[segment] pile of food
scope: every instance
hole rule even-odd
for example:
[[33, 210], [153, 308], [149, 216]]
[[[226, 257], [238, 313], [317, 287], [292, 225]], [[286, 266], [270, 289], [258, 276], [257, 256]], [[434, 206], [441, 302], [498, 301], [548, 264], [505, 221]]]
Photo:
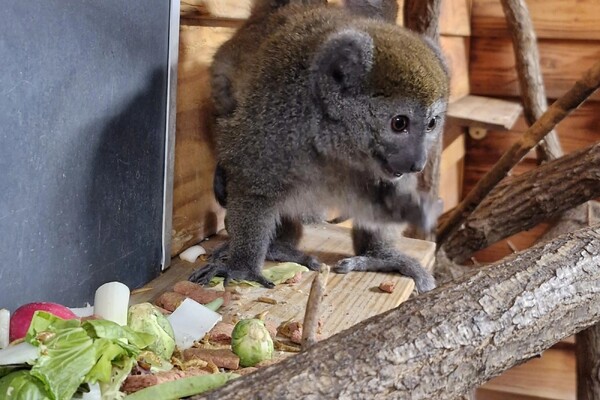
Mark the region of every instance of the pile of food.
[[[31, 303], [18, 308], [7, 321], [6, 309], [0, 312], [0, 347], [6, 347], [0, 351], [0, 399], [39, 399], [62, 400], [78, 399], [97, 400], [120, 399], [139, 400], [174, 399], [193, 395], [217, 388], [242, 375], [253, 372], [259, 367], [272, 364], [277, 351], [299, 351], [298, 343], [301, 337], [301, 323], [289, 321], [278, 328], [265, 323], [260, 316], [225, 323], [217, 310], [232, 299], [230, 292], [204, 288], [188, 281], [175, 284], [171, 291], [162, 294], [154, 304], [144, 303], [129, 306], [129, 289], [121, 283], [113, 282], [104, 285], [97, 290], [94, 307], [71, 309], [54, 303]], [[293, 283], [298, 277], [298, 270], [281, 277], [281, 282]]]

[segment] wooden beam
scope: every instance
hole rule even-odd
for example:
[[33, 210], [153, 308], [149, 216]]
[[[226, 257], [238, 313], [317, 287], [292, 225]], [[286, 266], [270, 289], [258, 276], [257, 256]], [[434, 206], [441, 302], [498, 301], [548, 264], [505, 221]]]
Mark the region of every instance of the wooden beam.
[[[600, 25], [597, 18], [600, 14], [600, 2], [596, 0], [583, 1], [573, 0], [527, 0], [527, 5], [529, 9], [535, 30], [538, 38], [543, 39], [599, 40], [600, 40]], [[509, 37], [509, 32], [500, 2], [496, 0], [472, 0], [472, 35], [479, 37]]]
[[471, 95], [467, 95], [458, 100], [450, 103], [447, 112], [447, 118], [453, 122], [468, 127], [478, 127], [493, 130], [510, 130], [516, 122], [522, 111], [522, 106], [516, 102], [493, 98]]
[[210, 103], [210, 89], [208, 69], [214, 54], [219, 46], [235, 32], [229, 28], [212, 28], [185, 26], [180, 28], [180, 45], [178, 73], [177, 114], [173, 206], [172, 256], [223, 228], [224, 211], [215, 201], [212, 188], [212, 183], [215, 165], [214, 153], [209, 123], [211, 114]]
[[[521, 94], [518, 81], [515, 58], [510, 38], [503, 38], [471, 37], [470, 60], [469, 70], [471, 90], [472, 94], [495, 97], [520, 96]], [[548, 98], [556, 99], [569, 89], [576, 80], [600, 58], [600, 42], [588, 40], [542, 40], [538, 40], [542, 73]], [[600, 100], [600, 94], [595, 94], [590, 100]]]

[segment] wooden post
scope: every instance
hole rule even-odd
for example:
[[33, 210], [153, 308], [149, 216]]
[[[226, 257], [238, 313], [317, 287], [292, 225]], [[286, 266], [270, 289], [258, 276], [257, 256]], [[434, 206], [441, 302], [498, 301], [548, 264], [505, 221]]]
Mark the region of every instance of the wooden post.
[[[533, 125], [542, 115], [548, 107], [544, 84], [540, 66], [538, 46], [534, 29], [525, 0], [501, 0], [509, 31], [511, 34], [523, 104], [525, 118], [529, 126]], [[537, 146], [538, 161], [547, 161], [561, 157], [563, 153], [556, 131], [552, 130]]]
[[[600, 325], [596, 325], [576, 334], [577, 385], [577, 396], [578, 400], [595, 400], [600, 399]], [[600, 224], [600, 204], [594, 201], [590, 201], [581, 206], [564, 213], [558, 222], [553, 226], [540, 238], [540, 242], [551, 240], [560, 235], [587, 227], [594, 226]]]

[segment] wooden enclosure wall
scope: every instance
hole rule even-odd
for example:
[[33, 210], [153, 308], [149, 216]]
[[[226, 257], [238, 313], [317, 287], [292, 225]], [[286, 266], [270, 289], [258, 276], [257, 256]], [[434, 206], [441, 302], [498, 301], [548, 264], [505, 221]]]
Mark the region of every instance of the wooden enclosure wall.
[[[217, 48], [232, 35], [235, 30], [249, 14], [251, 0], [187, 0], [181, 2], [181, 19], [178, 87], [177, 124], [175, 167], [172, 254], [176, 254], [222, 228], [224, 211], [215, 203], [212, 188], [212, 180], [215, 163], [208, 123], [210, 87], [208, 81], [208, 69], [213, 55]], [[445, 0], [442, 12], [441, 29], [442, 34], [441, 43], [452, 73], [452, 99], [457, 99], [469, 93], [468, 58], [470, 23], [468, 0]], [[448, 141], [449, 148], [443, 156], [446, 176], [441, 180], [446, 183], [439, 189], [447, 207], [451, 207], [458, 201], [462, 180], [462, 161], [464, 153], [464, 144], [461, 137], [458, 142]]]
[[[527, 0], [528, 5], [538, 38], [542, 71], [549, 103], [568, 90], [580, 75], [600, 58], [600, 0]], [[500, 0], [472, 0], [472, 31], [469, 69], [471, 93], [514, 100], [519, 101], [519, 89], [511, 40], [507, 31]], [[467, 139], [467, 153], [465, 163], [464, 193], [466, 194], [491, 167], [527, 127], [522, 116], [511, 132], [489, 131], [487, 136], [481, 140]], [[565, 153], [584, 147], [600, 139], [600, 94], [596, 93], [588, 102], [561, 123], [557, 129]], [[476, 260], [484, 262], [497, 260], [512, 252], [511, 245], [519, 251], [530, 246], [545, 229], [547, 225], [541, 225], [536, 228], [509, 239], [510, 243], [504, 241], [476, 254]], [[531, 153], [513, 172], [517, 174], [535, 167], [535, 154]]]

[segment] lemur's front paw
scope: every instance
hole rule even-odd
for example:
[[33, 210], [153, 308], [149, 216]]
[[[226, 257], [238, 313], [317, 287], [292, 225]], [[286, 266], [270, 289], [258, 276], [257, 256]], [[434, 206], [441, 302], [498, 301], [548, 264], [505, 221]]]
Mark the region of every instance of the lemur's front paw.
[[413, 277], [414, 283], [415, 281], [415, 286], [420, 294], [427, 292], [436, 288], [436, 284], [435, 280], [432, 275], [425, 271], [424, 273], [417, 276]]
[[233, 268], [222, 263], [209, 263], [194, 272], [189, 278], [190, 281], [203, 285], [208, 284], [213, 277], [217, 276], [224, 277], [224, 286], [227, 286], [231, 280], [242, 281], [244, 280], [257, 282], [267, 288], [273, 288], [275, 285], [263, 276], [260, 270], [256, 271], [245, 268]]
[[443, 202], [441, 199], [432, 197], [426, 193], [420, 193], [420, 208], [421, 214], [420, 223], [416, 224], [425, 232], [431, 232], [436, 228], [438, 219], [442, 213], [443, 209]]
[[345, 258], [337, 262], [333, 269], [334, 272], [338, 273], [345, 274], [352, 271], [363, 271], [367, 269], [369, 258], [365, 256], [355, 256], [351, 257]]

